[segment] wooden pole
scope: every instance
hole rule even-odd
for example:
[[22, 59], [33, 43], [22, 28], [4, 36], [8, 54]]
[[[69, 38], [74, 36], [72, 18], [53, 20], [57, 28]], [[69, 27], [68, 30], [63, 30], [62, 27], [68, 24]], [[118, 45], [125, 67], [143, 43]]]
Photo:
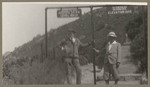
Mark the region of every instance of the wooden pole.
[[[91, 24], [92, 34], [93, 44], [92, 42], [92, 47], [95, 48], [94, 38], [95, 40], [94, 33], [94, 28], [93, 15], [93, 7], [90, 7], [91, 17]], [[95, 53], [93, 49], [93, 70], [94, 80], [94, 84], [96, 84], [96, 79], [95, 66]]]
[[47, 59], [47, 8], [45, 8], [45, 55]]

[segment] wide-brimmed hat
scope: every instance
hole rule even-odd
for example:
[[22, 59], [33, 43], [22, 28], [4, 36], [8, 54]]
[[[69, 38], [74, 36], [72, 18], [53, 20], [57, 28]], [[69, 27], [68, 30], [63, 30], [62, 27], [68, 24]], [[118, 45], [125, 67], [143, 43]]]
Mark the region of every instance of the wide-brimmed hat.
[[108, 32], [110, 33], [106, 36], [110, 37], [109, 36], [113, 37], [117, 37], [115, 33], [116, 32]]
[[76, 31], [74, 29], [70, 28], [69, 27], [68, 32], [76, 33]]

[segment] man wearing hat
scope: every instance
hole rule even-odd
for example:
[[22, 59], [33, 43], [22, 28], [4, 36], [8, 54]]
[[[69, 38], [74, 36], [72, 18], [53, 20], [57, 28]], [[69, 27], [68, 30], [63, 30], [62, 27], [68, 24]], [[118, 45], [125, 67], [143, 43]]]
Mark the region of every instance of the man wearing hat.
[[[119, 76], [118, 69], [120, 64], [121, 54], [121, 44], [116, 41], [117, 36], [116, 35], [114, 32], [110, 32], [107, 36], [109, 41], [107, 45], [106, 46], [106, 53], [104, 61], [104, 72], [103, 77], [107, 85], [108, 83], [109, 85], [110, 76], [112, 75], [114, 79], [115, 83], [116, 84], [117, 84], [119, 80]], [[94, 48], [95, 51], [98, 52], [100, 51]]]
[[67, 40], [66, 38], [63, 42], [62, 49], [62, 51], [66, 52], [63, 54], [66, 54], [62, 57], [64, 57], [66, 67], [67, 75], [67, 82], [68, 84], [72, 84], [72, 75], [71, 77], [72, 73], [72, 66], [74, 66], [76, 73], [76, 84], [81, 84], [81, 70], [79, 61], [79, 57], [78, 50], [80, 46], [87, 46], [91, 45], [91, 42], [86, 44], [81, 43], [81, 41], [77, 38], [75, 36], [75, 32], [76, 34], [75, 30], [71, 29], [68, 30], [68, 35]]

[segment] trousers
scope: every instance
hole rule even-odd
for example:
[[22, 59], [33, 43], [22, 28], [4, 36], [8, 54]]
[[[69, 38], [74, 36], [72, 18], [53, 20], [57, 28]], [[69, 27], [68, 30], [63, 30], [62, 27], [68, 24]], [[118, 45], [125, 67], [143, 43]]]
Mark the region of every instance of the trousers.
[[112, 75], [114, 79], [114, 80], [118, 80], [119, 79], [119, 75], [118, 70], [116, 67], [116, 64], [111, 64], [108, 62], [104, 64], [104, 72], [103, 76], [104, 80], [109, 80], [110, 79], [110, 75]]
[[[67, 82], [68, 84], [72, 84], [72, 69], [74, 67], [76, 73], [76, 84], [81, 84], [81, 69], [79, 59], [77, 58], [73, 59], [75, 58], [65, 58], [66, 74], [67, 76]], [[72, 67], [72, 66], [73, 66], [73, 67]]]

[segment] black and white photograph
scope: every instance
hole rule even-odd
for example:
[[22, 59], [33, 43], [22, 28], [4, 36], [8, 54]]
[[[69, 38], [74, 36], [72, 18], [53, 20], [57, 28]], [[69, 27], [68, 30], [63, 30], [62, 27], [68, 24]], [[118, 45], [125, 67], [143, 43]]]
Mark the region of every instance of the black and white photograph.
[[2, 83], [5, 85], [50, 85], [54, 84], [79, 85], [83, 84], [106, 85], [148, 85], [148, 9], [147, 2], [2, 2]]

